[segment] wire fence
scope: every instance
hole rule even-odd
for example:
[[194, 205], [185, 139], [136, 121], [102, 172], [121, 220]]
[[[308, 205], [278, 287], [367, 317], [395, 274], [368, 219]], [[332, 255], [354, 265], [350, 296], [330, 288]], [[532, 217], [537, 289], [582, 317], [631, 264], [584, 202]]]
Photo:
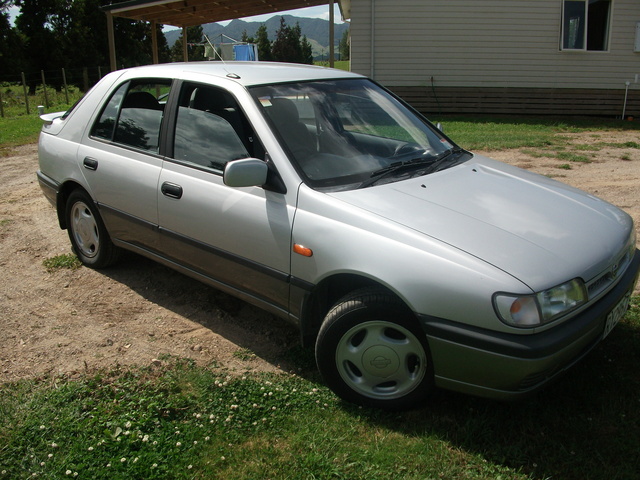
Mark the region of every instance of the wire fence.
[[110, 71], [109, 67], [100, 66], [67, 69], [63, 68], [56, 70], [42, 70], [26, 74], [22, 72], [17, 75], [0, 75], [0, 116], [10, 115], [29, 114], [36, 110], [37, 106], [41, 105], [48, 109], [53, 106], [63, 104], [68, 105], [74, 102], [81, 93], [87, 91], [105, 75]]

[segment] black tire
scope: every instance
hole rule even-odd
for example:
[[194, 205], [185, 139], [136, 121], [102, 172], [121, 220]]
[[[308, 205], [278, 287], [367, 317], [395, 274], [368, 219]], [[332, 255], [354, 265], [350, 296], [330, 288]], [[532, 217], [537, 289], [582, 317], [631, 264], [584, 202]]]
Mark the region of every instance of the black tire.
[[392, 410], [402, 410], [417, 407], [427, 398], [433, 388], [433, 369], [426, 337], [419, 329], [415, 317], [399, 299], [386, 290], [376, 287], [367, 287], [356, 291], [340, 300], [327, 314], [318, 334], [315, 351], [318, 368], [326, 384], [339, 396], [346, 401], [361, 405]]
[[108, 267], [117, 261], [120, 251], [113, 244], [96, 207], [90, 196], [85, 191], [77, 189], [73, 191], [68, 198], [65, 211], [68, 234], [74, 251], [79, 259], [85, 266], [96, 269]]

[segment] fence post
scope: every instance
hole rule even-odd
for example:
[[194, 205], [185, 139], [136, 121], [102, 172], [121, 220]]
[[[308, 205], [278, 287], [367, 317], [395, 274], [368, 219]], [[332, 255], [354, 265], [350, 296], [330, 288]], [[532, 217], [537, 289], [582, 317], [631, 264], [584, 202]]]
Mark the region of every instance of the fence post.
[[88, 71], [87, 67], [83, 67], [83, 76], [84, 88], [84, 92], [87, 92], [89, 88], [89, 82]]
[[41, 74], [42, 82], [44, 93], [45, 101], [45, 105], [48, 110], [49, 107], [49, 103], [46, 85], [45, 78], [44, 70], [41, 70]]
[[26, 108], [26, 112], [28, 116], [30, 113], [28, 94], [24, 72], [21, 72], [23, 88], [25, 100]]
[[65, 100], [67, 106], [69, 104], [69, 100], [67, 84], [65, 70], [66, 69], [62, 68], [63, 86], [64, 86]]

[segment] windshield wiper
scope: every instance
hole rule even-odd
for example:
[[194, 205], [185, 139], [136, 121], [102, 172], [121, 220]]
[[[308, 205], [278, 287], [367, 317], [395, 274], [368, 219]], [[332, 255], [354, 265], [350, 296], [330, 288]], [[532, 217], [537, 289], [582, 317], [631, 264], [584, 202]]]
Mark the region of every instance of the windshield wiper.
[[434, 162], [434, 158], [430, 158], [426, 159], [421, 157], [405, 161], [400, 161], [392, 163], [371, 173], [370, 178], [362, 182], [359, 188], [365, 188], [372, 185], [386, 177], [403, 170], [413, 168], [417, 166], [426, 165], [430, 164]]
[[405, 161], [399, 162], [395, 162], [371, 173], [370, 178], [362, 182], [358, 188], [366, 188], [391, 175], [404, 170], [426, 165], [429, 167], [423, 174], [433, 173], [439, 169], [445, 161], [451, 158], [453, 154], [464, 152], [462, 148], [457, 147], [449, 149], [434, 157], [425, 158], [420, 157]]
[[425, 173], [426, 174], [432, 173], [438, 171], [447, 161], [456, 159], [458, 157], [454, 156], [454, 155], [466, 152], [462, 148], [458, 147], [454, 147], [449, 149], [437, 156], [435, 160], [429, 167]]

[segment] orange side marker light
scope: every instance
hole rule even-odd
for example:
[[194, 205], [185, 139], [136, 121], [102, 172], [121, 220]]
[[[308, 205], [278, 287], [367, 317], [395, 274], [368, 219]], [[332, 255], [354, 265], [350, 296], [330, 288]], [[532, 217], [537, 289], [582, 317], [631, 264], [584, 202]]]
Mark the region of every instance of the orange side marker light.
[[293, 251], [296, 253], [306, 257], [310, 257], [313, 255], [313, 251], [309, 248], [302, 245], [296, 243], [296, 244], [293, 245]]

